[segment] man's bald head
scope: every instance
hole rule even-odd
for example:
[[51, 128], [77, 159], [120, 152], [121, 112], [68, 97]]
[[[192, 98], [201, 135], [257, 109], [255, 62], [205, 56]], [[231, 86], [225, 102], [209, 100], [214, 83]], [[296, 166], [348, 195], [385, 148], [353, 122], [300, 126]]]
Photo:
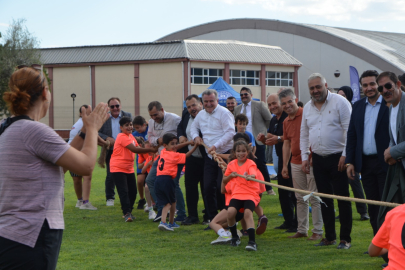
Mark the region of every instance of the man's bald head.
[[268, 107], [271, 113], [276, 115], [279, 116], [281, 115], [283, 111], [280, 105], [278, 94], [272, 94], [268, 96], [267, 101]]

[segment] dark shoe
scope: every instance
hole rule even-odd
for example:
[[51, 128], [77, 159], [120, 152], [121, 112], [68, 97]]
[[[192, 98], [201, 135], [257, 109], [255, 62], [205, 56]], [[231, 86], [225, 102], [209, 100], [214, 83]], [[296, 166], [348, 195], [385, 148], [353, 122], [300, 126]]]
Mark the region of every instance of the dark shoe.
[[268, 218], [264, 215], [260, 217], [258, 221], [258, 225], [256, 230], [256, 234], [259, 235], [263, 234], [266, 230], [268, 221]]
[[134, 218], [131, 213], [128, 213], [124, 216], [125, 222], [131, 222], [135, 219]]
[[368, 214], [366, 213], [362, 214], [361, 213], [361, 217], [360, 220], [363, 221], [371, 219], [370, 218]]
[[248, 251], [257, 251], [257, 246], [255, 242], [249, 241], [247, 246], [244, 248]]
[[339, 245], [338, 245], [337, 249], [349, 249], [351, 247], [351, 243], [348, 242], [344, 240], [341, 240]]
[[142, 199], [138, 201], [138, 204], [137, 209], [142, 209], [140, 210], [144, 209], [144, 204], [145, 206], [146, 200], [144, 199]]
[[329, 241], [325, 238], [323, 238], [320, 242], [320, 243], [313, 245], [316, 246], [325, 246], [334, 245], [336, 244], [336, 240]]
[[386, 268], [388, 265], [388, 263], [383, 264], [381, 265], [382, 269]]
[[297, 233], [291, 236], [288, 236], [288, 238], [299, 238], [308, 237], [308, 234], [304, 234], [297, 232]]
[[182, 222], [187, 218], [185, 217], [181, 217], [177, 216], [174, 220], [174, 222]]
[[239, 237], [237, 238], [232, 238], [231, 243], [230, 245], [233, 246], [237, 247], [238, 245], [239, 247], [240, 241]]
[[306, 240], [314, 241], [312, 240], [318, 240], [322, 239], [322, 234], [319, 234], [313, 233], [311, 237]]
[[153, 220], [153, 222], [160, 222], [161, 220], [161, 218], [162, 212], [160, 211], [159, 210], [156, 216]]
[[370, 253], [367, 251], [362, 254], [364, 254], [368, 255]]
[[204, 210], [203, 208], [202, 213], [204, 213], [205, 215], [206, 211], [205, 208]]
[[247, 230], [245, 230], [241, 229], [240, 231], [243, 237], [244, 236], [248, 236], [248, 234]]
[[296, 233], [297, 232], [297, 228], [290, 228], [286, 230], [285, 233]]
[[181, 225], [191, 225], [200, 223], [199, 219], [195, 217], [188, 217], [183, 221], [182, 220]]
[[208, 226], [203, 230], [206, 231], [211, 230], [211, 228], [212, 227]]
[[204, 221], [203, 219], [202, 225], [209, 225], [211, 221], [212, 220], [206, 219]]
[[280, 229], [284, 230], [290, 228], [288, 226], [283, 223], [283, 224], [279, 226], [274, 228], [275, 229]]

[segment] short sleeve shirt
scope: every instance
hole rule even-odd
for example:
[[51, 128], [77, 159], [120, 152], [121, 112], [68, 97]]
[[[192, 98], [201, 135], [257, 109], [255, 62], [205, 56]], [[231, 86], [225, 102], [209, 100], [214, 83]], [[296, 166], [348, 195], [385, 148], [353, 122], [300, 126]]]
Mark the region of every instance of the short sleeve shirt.
[[296, 164], [302, 164], [300, 145], [300, 133], [302, 117], [303, 108], [299, 107], [294, 119], [289, 118], [291, 117], [286, 117], [286, 118], [283, 123], [283, 132], [284, 140], [288, 140], [290, 141], [292, 157], [291, 159], [291, 163]]
[[[153, 156], [148, 155], [148, 156], [145, 160], [145, 164], [146, 164], [150, 161], [151, 161]], [[147, 173], [151, 172], [150, 171], [152, 166], [150, 166], [146, 169]], [[155, 161], [160, 157], [158, 156], [156, 156], [154, 160]]]
[[250, 146], [255, 147], [256, 145], [255, 144], [255, 140], [253, 134], [251, 132], [247, 131], [244, 132], [249, 136], [250, 142], [252, 145]]
[[164, 175], [170, 175], [173, 179], [176, 177], [178, 170], [178, 166], [176, 165], [183, 164], [184, 164], [186, 160], [186, 154], [169, 151], [168, 152], [165, 148], [161, 150], [160, 157], [158, 164], [157, 171], [157, 176]]
[[135, 146], [139, 146], [132, 134], [127, 135], [123, 133], [119, 133], [116, 140], [114, 144], [114, 148], [113, 153], [111, 157], [110, 164], [110, 172], [114, 173], [117, 172], [128, 173], [126, 174], [134, 173], [134, 165], [135, 153], [126, 148], [128, 145], [132, 144]]
[[[270, 133], [277, 136], [283, 136], [283, 123], [287, 116], [289, 116], [284, 111], [278, 120], [277, 117], [273, 117], [270, 122], [270, 127], [269, 125], [268, 133]], [[282, 158], [282, 151], [283, 143], [278, 143], [276, 144], [275, 145], [276, 153], [279, 158]]]

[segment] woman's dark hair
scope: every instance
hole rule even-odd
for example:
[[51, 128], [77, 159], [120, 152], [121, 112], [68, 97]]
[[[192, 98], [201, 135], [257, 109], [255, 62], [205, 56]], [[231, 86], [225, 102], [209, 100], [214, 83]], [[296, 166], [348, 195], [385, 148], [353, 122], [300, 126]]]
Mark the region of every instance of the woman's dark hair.
[[171, 133], [168, 133], [164, 134], [164, 135], [162, 139], [163, 140], [163, 144], [167, 144], [166, 145], [170, 143], [173, 139], [177, 139], [177, 136]]
[[229, 157], [229, 162], [235, 159], [236, 159], [236, 150], [238, 146], [243, 146], [247, 149], [248, 153], [247, 159], [248, 158], [254, 161], [254, 158], [251, 147], [245, 141], [241, 139], [236, 141], [235, 142], [232, 149], [231, 153]]
[[144, 117], [140, 116], [136, 116], [133, 121], [133, 124], [134, 126], [137, 125], [143, 126], [144, 124], [148, 124], [147, 123]]
[[119, 123], [121, 127], [128, 123], [131, 123], [132, 122], [130, 117], [125, 116], [121, 118], [119, 122]]
[[43, 73], [41, 77], [41, 71], [30, 67], [25, 67], [15, 71], [11, 76], [9, 82], [9, 90], [3, 94], [3, 99], [7, 104], [9, 111], [14, 115], [21, 115], [26, 114], [29, 110], [42, 94], [45, 86], [47, 86], [45, 73]]

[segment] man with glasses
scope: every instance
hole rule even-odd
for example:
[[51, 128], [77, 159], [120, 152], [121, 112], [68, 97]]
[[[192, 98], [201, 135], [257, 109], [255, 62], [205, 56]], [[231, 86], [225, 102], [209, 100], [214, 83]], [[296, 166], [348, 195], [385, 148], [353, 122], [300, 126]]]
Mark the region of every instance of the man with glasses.
[[[277, 172], [278, 184], [292, 188], [293, 186], [291, 175], [291, 166], [288, 164], [289, 176], [291, 177], [284, 178], [282, 177], [283, 161], [282, 148], [283, 150], [283, 123], [287, 116], [280, 105], [278, 94], [271, 94], [267, 99], [268, 109], [276, 116], [271, 119], [267, 135], [259, 133], [257, 140], [258, 140], [267, 145], [274, 145], [276, 153], [278, 157], [278, 167]], [[274, 228], [276, 229], [282, 229], [289, 233], [297, 233], [297, 222], [296, 213], [293, 212], [296, 207], [296, 198], [294, 192], [289, 191], [282, 189], [278, 189], [280, 204], [284, 220], [283, 224]]]
[[[367, 70], [360, 76], [360, 83], [365, 97], [355, 103], [353, 106], [349, 128], [347, 133], [346, 152], [346, 161], [347, 175], [351, 181], [355, 180], [356, 173], [360, 173], [363, 186], [367, 199], [381, 201], [388, 168], [388, 164], [384, 162], [384, 151], [389, 145], [389, 111], [386, 102], [377, 90], [377, 82], [378, 72], [374, 70]], [[380, 206], [369, 204], [368, 209], [370, 220], [374, 235], [378, 232], [377, 220]]]
[[[252, 91], [246, 87], [242, 87], [240, 94], [242, 103], [236, 107], [234, 111], [234, 115], [236, 116], [241, 113], [246, 115], [249, 121], [246, 127], [247, 131], [253, 134], [254, 138], [257, 138], [258, 134], [261, 133], [265, 135], [268, 127], [272, 118], [270, 113], [264, 102], [252, 100]], [[258, 168], [262, 174], [266, 182], [270, 182], [270, 177], [267, 169], [266, 162], [266, 158], [265, 154], [266, 146], [260, 141], [256, 141], [256, 150], [255, 155], [256, 157], [255, 162]], [[269, 195], [276, 195], [271, 186], [266, 185], [266, 189]]]
[[[386, 102], [391, 104], [390, 108], [389, 123], [389, 135], [390, 139], [389, 146], [384, 152], [384, 161], [390, 165], [388, 169], [385, 187], [381, 199], [382, 201], [399, 203], [401, 204], [405, 203], [405, 171], [404, 173], [405, 157], [405, 94], [401, 90], [401, 83], [395, 74], [387, 71], [382, 73], [377, 77], [378, 89]], [[380, 206], [378, 220], [378, 226], [380, 227], [384, 221], [386, 213], [393, 208], [384, 206]]]
[[113, 150], [114, 144], [118, 134], [121, 132], [119, 122], [122, 117], [125, 116], [132, 118], [131, 113], [124, 112], [121, 108], [121, 103], [119, 97], [112, 97], [107, 102], [110, 112], [110, 119], [106, 121], [99, 131], [99, 136], [103, 139], [110, 142], [110, 147], [106, 155], [106, 167], [107, 173], [105, 181], [105, 185], [106, 203], [107, 206], [114, 206], [115, 194], [115, 185], [110, 173], [110, 161]]
[[[348, 197], [350, 196], [348, 179], [347, 179], [345, 162], [346, 154], [346, 135], [350, 121], [351, 109], [351, 105], [346, 98], [328, 91], [326, 80], [320, 73], [313, 73], [308, 79], [308, 85], [310, 94], [312, 99], [304, 107], [301, 126], [300, 146], [302, 161], [302, 170], [309, 175], [310, 171], [309, 155], [312, 150], [312, 156], [313, 172], [317, 188], [320, 193], [333, 194]], [[338, 200], [339, 213], [340, 217], [340, 243], [337, 248], [340, 249], [349, 249], [351, 245], [352, 213], [351, 202], [347, 201]], [[325, 198], [321, 198], [324, 202], [321, 206], [322, 216], [325, 228], [325, 237], [317, 246], [326, 246], [336, 244], [335, 216], [333, 199]]]

